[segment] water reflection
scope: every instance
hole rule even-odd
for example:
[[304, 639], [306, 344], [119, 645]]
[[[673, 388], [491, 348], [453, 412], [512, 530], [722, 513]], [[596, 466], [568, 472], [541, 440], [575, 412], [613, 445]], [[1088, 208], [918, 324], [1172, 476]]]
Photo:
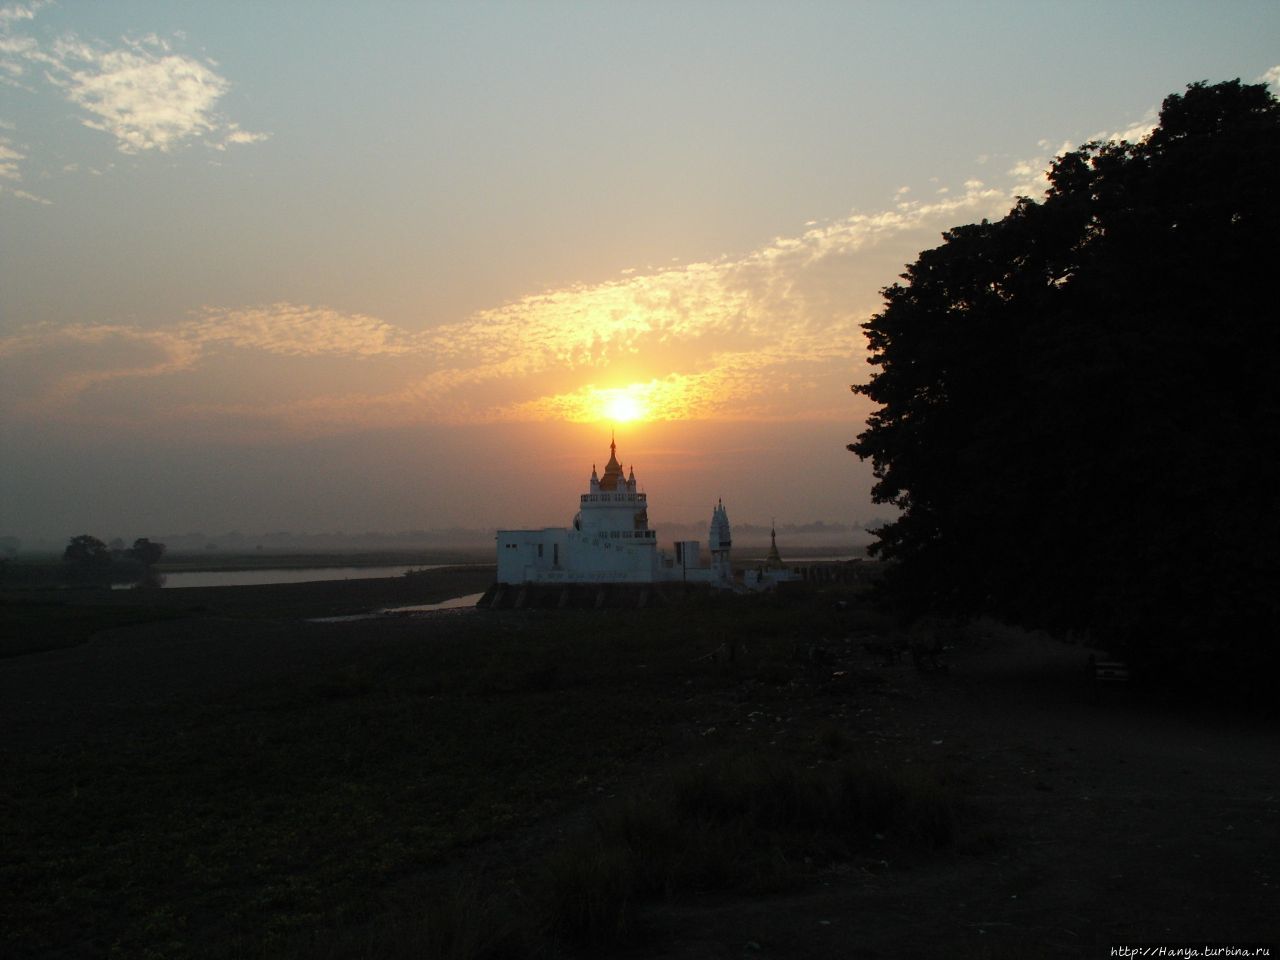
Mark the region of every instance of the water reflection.
[[[181, 571], [165, 573], [161, 579], [165, 588], [243, 586], [400, 577], [412, 570], [431, 570], [468, 565], [467, 564], [418, 564], [369, 567], [279, 568], [224, 571]], [[124, 584], [116, 588], [130, 588], [133, 584]]]
[[394, 614], [427, 612], [475, 607], [483, 595], [482, 591], [431, 604], [409, 605], [384, 608], [377, 612], [380, 614]]
[[338, 623], [359, 621], [386, 616], [406, 615], [433, 612], [474, 609], [484, 593], [473, 593], [434, 603], [387, 607], [371, 613], [319, 618], [312, 618], [307, 622], [320, 623]]

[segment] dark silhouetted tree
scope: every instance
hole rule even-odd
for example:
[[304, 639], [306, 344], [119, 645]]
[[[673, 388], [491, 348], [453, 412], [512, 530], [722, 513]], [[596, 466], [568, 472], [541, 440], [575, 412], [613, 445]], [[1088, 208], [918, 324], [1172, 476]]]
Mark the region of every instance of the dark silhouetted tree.
[[81, 569], [105, 569], [111, 565], [111, 553], [106, 544], [97, 538], [90, 535], [79, 535], [72, 537], [64, 551], [63, 559], [67, 563]]
[[165, 544], [151, 541], [147, 538], [138, 538], [127, 552], [127, 556], [147, 568], [154, 566], [163, 557], [166, 548]]
[[1037, 627], [1090, 629], [1104, 642], [1151, 663], [1169, 657], [1275, 667], [1280, 530], [1280, 356], [1274, 275], [1280, 254], [1280, 106], [1265, 86], [1234, 83], [1196, 84], [1164, 101], [1158, 126], [1142, 143], [1090, 143], [1056, 160], [1044, 200], [1020, 199], [1004, 219], [956, 228], [908, 267], [902, 281], [883, 290], [884, 308], [865, 325], [876, 374], [853, 389], [880, 404], [850, 450], [874, 463], [874, 500], [898, 505], [900, 516], [880, 530], [874, 550], [892, 561], [887, 588], [907, 609], [961, 614], [991, 613]]

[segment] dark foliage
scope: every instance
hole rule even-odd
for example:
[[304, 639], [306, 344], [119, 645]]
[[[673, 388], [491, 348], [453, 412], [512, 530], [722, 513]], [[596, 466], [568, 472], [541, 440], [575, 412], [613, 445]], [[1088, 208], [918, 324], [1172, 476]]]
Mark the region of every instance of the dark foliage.
[[904, 281], [884, 289], [885, 308], [865, 325], [877, 374], [853, 388], [881, 405], [850, 449], [875, 465], [875, 500], [899, 505], [901, 516], [881, 530], [875, 552], [896, 562], [889, 588], [908, 609], [1001, 615], [1037, 627], [1090, 630], [1100, 641], [1150, 663], [1227, 664], [1233, 674], [1275, 668], [1280, 476], [1274, 451], [1280, 436], [1280, 356], [1273, 276], [1280, 251], [1280, 105], [1265, 87], [1232, 82], [1192, 85], [1165, 100], [1157, 129], [1141, 143], [1089, 143], [1055, 161], [1044, 200], [1021, 199], [1003, 220], [958, 227], [906, 269]]
[[138, 538], [129, 550], [125, 551], [126, 556], [140, 564], [144, 567], [149, 568], [160, 561], [166, 550], [165, 544], [151, 541], [147, 538]]
[[64, 551], [63, 558], [66, 563], [83, 568], [105, 568], [111, 564], [111, 554], [107, 545], [98, 538], [86, 534], [76, 536], [71, 539]]
[[603, 946], [638, 939], [637, 907], [644, 902], [718, 890], [738, 890], [760, 894], [796, 888], [835, 864], [848, 862], [865, 849], [935, 851], [951, 845], [956, 833], [954, 798], [933, 774], [911, 768], [886, 770], [851, 760], [821, 766], [755, 752], [732, 752], [674, 772], [668, 782], [604, 809], [593, 830], [569, 841], [550, 862], [545, 888], [545, 923], [557, 940], [581, 946]]
[[85, 534], [72, 537], [64, 551], [61, 578], [62, 582], [74, 585], [104, 585], [112, 582], [115, 573], [113, 555], [108, 545], [98, 538]]
[[28, 569], [17, 575], [5, 577], [7, 583], [33, 585], [43, 581], [58, 582], [81, 586], [117, 583], [135, 583], [140, 586], [160, 586], [164, 579], [152, 569], [165, 554], [165, 545], [142, 537], [136, 540], [131, 548], [124, 549], [118, 539], [113, 547], [88, 534], [72, 537], [63, 553], [63, 567], [59, 578], [54, 571], [42, 571], [38, 568]]

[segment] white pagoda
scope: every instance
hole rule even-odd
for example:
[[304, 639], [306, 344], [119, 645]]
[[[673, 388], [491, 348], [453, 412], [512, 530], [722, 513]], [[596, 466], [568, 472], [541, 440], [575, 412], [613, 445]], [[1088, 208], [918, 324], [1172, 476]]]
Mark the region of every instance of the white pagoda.
[[656, 532], [648, 526], [647, 495], [638, 491], [633, 466], [624, 477], [622, 466], [616, 458], [616, 438], [611, 440], [609, 460], [601, 477], [593, 466], [586, 493], [580, 495], [579, 509], [570, 528], [497, 531], [497, 583], [502, 584], [543, 583], [552, 584], [698, 582], [730, 588], [734, 586], [730, 559], [731, 533], [726, 510], [719, 501], [713, 510], [705, 560], [699, 541], [676, 541], [674, 555], [658, 550]]

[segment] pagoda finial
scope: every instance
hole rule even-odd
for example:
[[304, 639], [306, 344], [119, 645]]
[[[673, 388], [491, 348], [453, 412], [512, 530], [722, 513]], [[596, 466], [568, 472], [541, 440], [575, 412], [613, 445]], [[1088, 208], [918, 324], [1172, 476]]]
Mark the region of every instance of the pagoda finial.
[[776, 542], [776, 518], [771, 518], [771, 547], [765, 563], [765, 569], [770, 570], [782, 569], [782, 561], [779, 554]]
[[611, 430], [611, 454], [616, 454], [616, 427]]

